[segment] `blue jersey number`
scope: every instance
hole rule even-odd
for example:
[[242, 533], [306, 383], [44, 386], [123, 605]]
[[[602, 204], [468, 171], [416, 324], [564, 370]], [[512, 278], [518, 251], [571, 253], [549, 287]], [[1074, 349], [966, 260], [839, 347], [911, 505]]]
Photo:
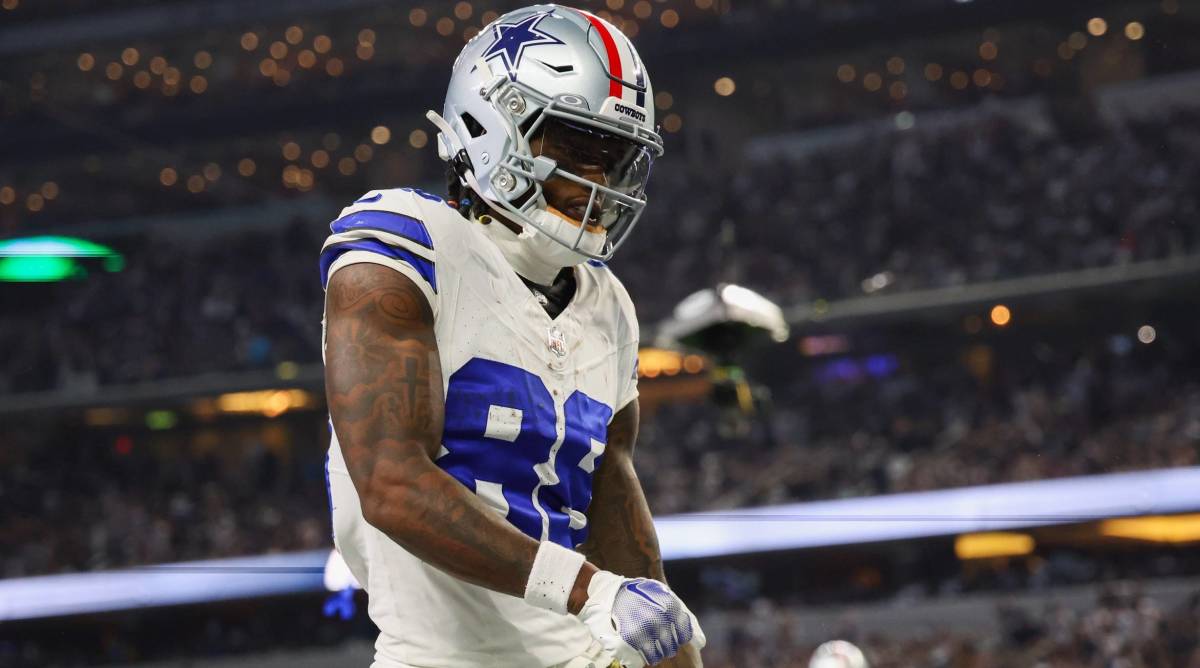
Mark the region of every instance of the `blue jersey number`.
[[601, 459], [612, 409], [577, 390], [559, 404], [539, 377], [513, 365], [475, 358], [454, 373], [449, 380], [446, 399], [443, 444], [447, 451], [436, 461], [439, 466], [494, 505], [507, 506], [507, 520], [529, 536], [573, 548], [586, 539], [587, 530], [583, 514], [590, 504], [592, 476]]

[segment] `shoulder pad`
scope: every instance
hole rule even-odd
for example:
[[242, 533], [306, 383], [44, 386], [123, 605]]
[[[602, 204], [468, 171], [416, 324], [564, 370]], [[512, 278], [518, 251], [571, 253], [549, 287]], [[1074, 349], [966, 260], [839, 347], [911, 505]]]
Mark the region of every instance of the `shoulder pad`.
[[395, 189], [374, 190], [370, 191], [359, 198], [343, 210], [339, 218], [353, 212], [368, 210], [386, 211], [393, 213], [397, 213], [419, 219], [425, 218], [421, 206], [433, 203], [448, 206], [443, 199], [419, 189], [411, 188], [393, 188]]

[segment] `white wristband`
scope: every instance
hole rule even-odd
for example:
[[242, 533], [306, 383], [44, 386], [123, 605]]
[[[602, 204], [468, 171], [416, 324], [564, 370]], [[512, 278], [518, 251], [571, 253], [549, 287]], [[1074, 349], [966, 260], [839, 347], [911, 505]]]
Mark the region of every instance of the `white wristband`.
[[524, 600], [533, 606], [562, 614], [567, 614], [568, 599], [585, 560], [584, 555], [549, 541], [543, 541], [540, 545], [526, 585]]

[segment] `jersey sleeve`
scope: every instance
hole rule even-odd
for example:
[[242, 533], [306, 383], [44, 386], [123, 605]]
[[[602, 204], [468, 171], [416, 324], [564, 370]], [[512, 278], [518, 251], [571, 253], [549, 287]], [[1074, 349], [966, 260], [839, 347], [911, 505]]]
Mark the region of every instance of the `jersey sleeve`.
[[419, 206], [411, 202], [411, 194], [405, 192], [373, 191], [346, 208], [330, 225], [331, 233], [323, 245], [320, 256], [320, 268], [322, 287], [327, 288], [330, 277], [342, 267], [357, 263], [372, 263], [392, 268], [412, 280], [423, 292], [436, 318], [438, 311], [438, 288], [435, 245]]

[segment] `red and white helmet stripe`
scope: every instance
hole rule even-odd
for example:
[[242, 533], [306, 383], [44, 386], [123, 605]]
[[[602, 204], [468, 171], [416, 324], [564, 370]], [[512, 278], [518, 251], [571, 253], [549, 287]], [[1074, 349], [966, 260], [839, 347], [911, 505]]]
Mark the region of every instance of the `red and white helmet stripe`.
[[600, 38], [604, 47], [610, 78], [609, 95], [637, 105], [645, 108], [645, 77], [642, 64], [627, 37], [615, 29], [602, 19], [588, 12], [578, 10], [591, 24]]

